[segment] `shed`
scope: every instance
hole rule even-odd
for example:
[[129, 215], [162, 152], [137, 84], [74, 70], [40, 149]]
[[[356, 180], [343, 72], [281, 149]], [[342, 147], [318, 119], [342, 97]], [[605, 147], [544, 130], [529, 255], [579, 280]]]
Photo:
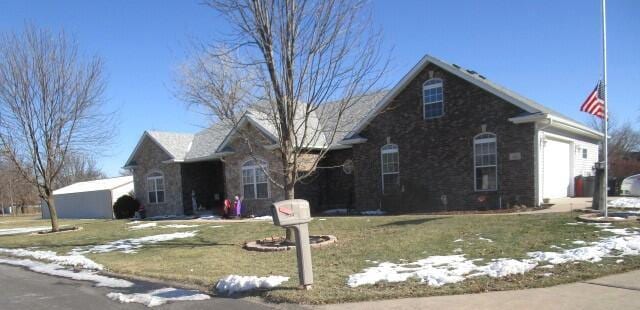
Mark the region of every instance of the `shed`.
[[[76, 183], [59, 189], [53, 192], [57, 214], [59, 218], [93, 218], [110, 219], [114, 218], [113, 209], [113, 205], [116, 201], [120, 197], [134, 191], [133, 176], [124, 176]], [[42, 201], [42, 218], [51, 218], [46, 202]]]

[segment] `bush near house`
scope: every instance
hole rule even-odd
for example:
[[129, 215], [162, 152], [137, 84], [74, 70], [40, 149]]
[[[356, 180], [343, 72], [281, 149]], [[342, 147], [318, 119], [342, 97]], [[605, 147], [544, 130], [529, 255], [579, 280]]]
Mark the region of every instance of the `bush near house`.
[[140, 203], [136, 199], [129, 195], [124, 195], [117, 199], [113, 207], [114, 208], [114, 212], [116, 219], [123, 219], [132, 218], [139, 207]]

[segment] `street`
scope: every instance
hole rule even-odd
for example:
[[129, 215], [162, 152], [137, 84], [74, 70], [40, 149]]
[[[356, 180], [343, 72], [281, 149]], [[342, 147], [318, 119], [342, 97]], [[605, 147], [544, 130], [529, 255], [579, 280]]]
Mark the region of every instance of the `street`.
[[[110, 309], [149, 309], [145, 306], [138, 303], [122, 304], [105, 297], [108, 293], [116, 291], [127, 293], [136, 292], [141, 289], [146, 290], [160, 288], [158, 284], [135, 282], [136, 291], [132, 291], [100, 287], [94, 287], [91, 282], [70, 280], [41, 274], [10, 266], [0, 265], [0, 310], [37, 310], [74, 309], [91, 309], [95, 310]], [[202, 301], [178, 301], [153, 308], [156, 309], [261, 309], [273, 309], [274, 307], [253, 302], [244, 299], [218, 298], [212, 297], [211, 299]]]

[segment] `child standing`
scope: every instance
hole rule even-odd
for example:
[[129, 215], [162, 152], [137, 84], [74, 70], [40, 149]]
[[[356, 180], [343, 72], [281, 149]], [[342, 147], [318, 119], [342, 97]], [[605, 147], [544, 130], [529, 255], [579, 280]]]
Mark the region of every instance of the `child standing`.
[[240, 218], [241, 217], [241, 213], [242, 203], [241, 196], [236, 194], [234, 204], [236, 212], [236, 217]]

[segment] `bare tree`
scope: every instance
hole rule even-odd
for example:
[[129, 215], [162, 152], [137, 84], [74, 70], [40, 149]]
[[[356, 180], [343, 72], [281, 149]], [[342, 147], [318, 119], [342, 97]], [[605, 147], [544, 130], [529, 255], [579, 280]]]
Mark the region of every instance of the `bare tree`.
[[[366, 1], [352, 0], [209, 0], [204, 3], [222, 15], [232, 27], [233, 33], [227, 38], [200, 45], [198, 54], [193, 61], [185, 66], [180, 81], [181, 97], [189, 103], [203, 108], [217, 120], [236, 126], [245, 114], [249, 113], [269, 124], [278, 139], [276, 151], [281, 162], [277, 169], [263, 169], [272, 183], [283, 190], [285, 199], [295, 198], [295, 183], [311, 175], [344, 125], [341, 120], [346, 111], [353, 107], [362, 95], [373, 91], [386, 67], [386, 62], [381, 55], [381, 34], [373, 25]], [[253, 149], [251, 137], [246, 137], [248, 148]]]
[[53, 196], [55, 181], [64, 167], [65, 160], [70, 153], [83, 153], [87, 154], [101, 150], [111, 136], [111, 115], [102, 112], [101, 107], [104, 85], [101, 60], [96, 56], [85, 62], [80, 59], [76, 42], [67, 38], [64, 33], [54, 34], [28, 25], [22, 33], [5, 34], [0, 39], [0, 148], [8, 159], [15, 164], [22, 176], [37, 188], [38, 196], [46, 202], [51, 216], [52, 231], [58, 231], [58, 223]]
[[90, 155], [82, 154], [68, 153], [65, 159], [61, 170], [55, 180], [54, 187], [56, 189], [70, 185], [74, 183], [105, 178], [106, 176], [97, 166], [96, 162]]
[[38, 203], [38, 199], [36, 189], [32, 184], [27, 182], [20, 174], [14, 164], [5, 160], [0, 155], [0, 208], [6, 206], [21, 207]]

